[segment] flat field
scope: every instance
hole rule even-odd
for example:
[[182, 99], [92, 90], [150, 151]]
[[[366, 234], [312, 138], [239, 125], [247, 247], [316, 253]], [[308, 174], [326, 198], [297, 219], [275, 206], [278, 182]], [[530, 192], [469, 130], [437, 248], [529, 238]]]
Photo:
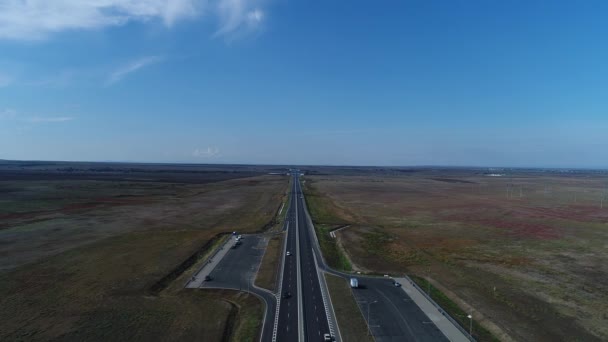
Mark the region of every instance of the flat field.
[[231, 173], [205, 180], [205, 174], [190, 175], [186, 183], [178, 183], [179, 174], [166, 175], [173, 181], [132, 179], [134, 174], [114, 173], [108, 181], [105, 174], [97, 180], [95, 172], [88, 172], [86, 179], [70, 180], [69, 173], [52, 171], [52, 176], [45, 175], [44, 171], [38, 171], [33, 175], [26, 173], [0, 178], [0, 309], [0, 340], [209, 340], [252, 340], [256, 338], [263, 313], [261, 302], [256, 298], [230, 291], [184, 290], [182, 286], [190, 270], [182, 267], [183, 262], [193, 257], [203, 256], [219, 239], [222, 233], [233, 231], [250, 232], [262, 230], [271, 224], [287, 188], [288, 178], [279, 176], [253, 176], [249, 173]]
[[608, 340], [608, 178], [606, 174], [593, 172], [523, 171], [510, 170], [502, 174], [478, 171], [480, 170], [400, 170], [393, 172], [369, 170], [339, 174], [339, 170], [306, 176], [306, 193], [315, 223], [331, 225], [351, 225], [337, 233], [339, 244], [353, 264], [353, 268], [376, 273], [409, 273], [428, 280], [467, 312], [472, 312], [476, 320], [502, 340], [539, 341]]

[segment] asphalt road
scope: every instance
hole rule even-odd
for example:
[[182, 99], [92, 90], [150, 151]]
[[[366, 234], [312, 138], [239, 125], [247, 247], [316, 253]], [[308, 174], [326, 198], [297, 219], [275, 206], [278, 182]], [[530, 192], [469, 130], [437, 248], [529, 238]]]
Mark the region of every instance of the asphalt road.
[[[290, 252], [291, 256], [285, 256], [283, 267], [283, 276], [280, 291], [280, 297], [279, 301], [280, 305], [276, 341], [298, 341], [298, 286], [296, 244], [296, 231], [295, 198], [293, 188], [292, 188], [290, 196], [292, 196], [286, 217], [287, 226], [286, 251]], [[285, 293], [290, 293], [289, 298], [285, 298]]]
[[302, 286], [305, 341], [322, 341], [324, 333], [330, 333], [329, 326], [322, 295], [315, 261], [313, 255], [313, 246], [314, 246], [310, 232], [313, 229], [309, 226], [304, 210], [304, 202], [301, 198], [302, 194], [298, 178], [295, 182], [296, 188], [298, 215], [298, 230], [300, 241], [300, 251], [301, 273], [303, 277]]
[[202, 288], [225, 288], [251, 292], [259, 297], [265, 302], [266, 306], [261, 341], [271, 341], [273, 332], [273, 323], [276, 310], [276, 297], [270, 291], [256, 287], [253, 283], [267, 244], [267, 237], [256, 235], [243, 235], [242, 244], [234, 249], [230, 249], [214, 269], [211, 273], [213, 280], [204, 282]]
[[358, 277], [360, 286], [361, 287], [352, 291], [369, 326], [374, 337], [377, 342], [399, 341], [449, 341], [444, 335], [419, 307], [412, 300], [404, 291], [394, 285], [390, 279]]
[[[281, 293], [290, 292], [291, 298], [281, 296], [277, 336], [277, 341], [299, 341], [302, 337], [304, 341], [322, 341], [324, 334], [330, 332], [326, 313], [313, 254], [314, 245], [309, 233], [308, 221], [304, 212], [304, 205], [298, 176], [295, 174], [291, 195], [291, 200], [287, 215], [288, 219], [287, 251], [291, 252], [291, 256], [285, 256]], [[298, 283], [300, 282], [301, 301], [298, 300]], [[302, 325], [303, 335], [299, 336], [298, 324]]]

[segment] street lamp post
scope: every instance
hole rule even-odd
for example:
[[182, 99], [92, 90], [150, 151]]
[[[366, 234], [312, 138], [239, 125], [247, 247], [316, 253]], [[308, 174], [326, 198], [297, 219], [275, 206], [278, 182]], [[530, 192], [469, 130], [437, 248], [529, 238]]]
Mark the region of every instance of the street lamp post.
[[469, 334], [472, 338], [472, 320], [473, 318], [472, 313], [467, 316], [468, 317], [470, 321], [470, 325]]

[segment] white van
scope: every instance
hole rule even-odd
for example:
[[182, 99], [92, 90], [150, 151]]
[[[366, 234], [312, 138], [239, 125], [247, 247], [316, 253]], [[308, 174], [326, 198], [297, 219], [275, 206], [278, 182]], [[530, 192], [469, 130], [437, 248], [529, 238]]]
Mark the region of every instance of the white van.
[[358, 279], [356, 278], [350, 278], [350, 284], [351, 288], [358, 288], [359, 284], [358, 283]]

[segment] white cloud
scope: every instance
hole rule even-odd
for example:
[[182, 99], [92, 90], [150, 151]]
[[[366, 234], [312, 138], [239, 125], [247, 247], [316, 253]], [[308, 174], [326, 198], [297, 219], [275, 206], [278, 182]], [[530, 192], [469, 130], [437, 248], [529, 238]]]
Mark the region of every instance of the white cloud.
[[200, 149], [198, 148], [193, 151], [192, 154], [193, 157], [202, 158], [212, 158], [218, 156], [220, 152], [218, 148], [216, 147], [207, 147], [207, 149]]
[[24, 115], [19, 113], [13, 109], [8, 108], [6, 109], [0, 109], [0, 120], [15, 120], [18, 122], [23, 122], [36, 124], [39, 123], [48, 123], [65, 122], [74, 120], [73, 117], [66, 116], [44, 117], [39, 116], [29, 117], [24, 117]]
[[162, 57], [154, 56], [147, 56], [131, 62], [127, 65], [123, 66], [111, 73], [106, 82], [106, 85], [111, 85], [122, 80], [126, 76], [143, 68], [156, 63], [162, 61]]
[[45, 123], [62, 122], [71, 121], [75, 118], [69, 117], [33, 117], [26, 120], [31, 123]]
[[260, 1], [250, 0], [220, 0], [217, 5], [217, 12], [220, 19], [220, 27], [215, 34], [217, 36], [228, 35], [241, 32], [251, 31], [257, 29], [262, 22], [265, 16], [264, 12], [259, 6]]
[[112, 26], [120, 26], [132, 21], [147, 21], [157, 19], [162, 20], [166, 26], [172, 26], [177, 20], [196, 16], [199, 12], [201, 6], [206, 1], [196, 0], [26, 0], [0, 0], [0, 38], [11, 39], [41, 39], [52, 33], [68, 30], [94, 29]]
[[179, 21], [199, 17], [205, 10], [219, 17], [219, 28], [215, 35], [226, 35], [239, 31], [256, 29], [263, 20], [266, 13], [258, 6], [262, 0], [0, 0], [0, 39], [25, 40], [34, 40], [43, 39], [55, 33], [71, 30], [85, 30], [100, 29], [125, 25], [130, 22], [147, 22], [157, 20], [161, 21], [169, 28]]

